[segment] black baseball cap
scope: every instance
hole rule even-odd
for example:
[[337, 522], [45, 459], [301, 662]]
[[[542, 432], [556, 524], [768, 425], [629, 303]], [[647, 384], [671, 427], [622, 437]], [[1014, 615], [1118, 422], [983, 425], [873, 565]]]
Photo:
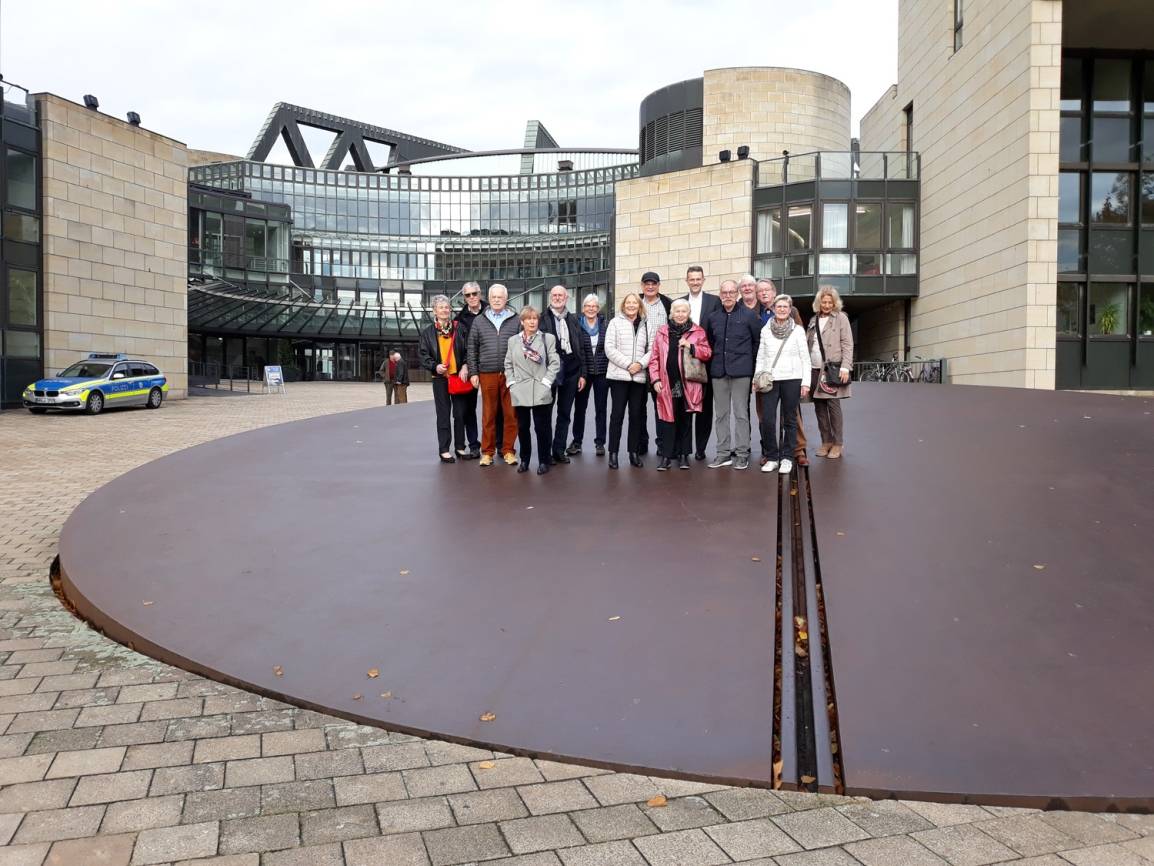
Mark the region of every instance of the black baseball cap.
[[661, 278], [657, 273], [650, 271], [643, 274], [641, 281], [641, 283], [650, 282], [661, 283]]

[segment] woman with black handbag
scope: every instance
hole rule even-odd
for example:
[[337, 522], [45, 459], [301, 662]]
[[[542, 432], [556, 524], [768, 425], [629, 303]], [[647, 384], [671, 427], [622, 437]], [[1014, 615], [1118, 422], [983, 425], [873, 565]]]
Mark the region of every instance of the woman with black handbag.
[[650, 379], [656, 398], [659, 432], [658, 439], [662, 447], [658, 471], [668, 470], [676, 458], [681, 470], [688, 470], [693, 416], [703, 410], [704, 383], [707, 378], [704, 362], [710, 359], [712, 351], [703, 329], [690, 319], [691, 307], [687, 300], [672, 301], [669, 313], [669, 322], [656, 330], [649, 362]]
[[836, 288], [826, 285], [821, 285], [814, 299], [815, 314], [808, 324], [808, 342], [813, 370], [812, 396], [822, 441], [815, 454], [832, 459], [841, 458], [843, 451], [843, 414], [840, 401], [851, 396], [850, 380], [854, 351], [853, 335], [849, 319], [843, 311], [843, 303]]
[[[797, 427], [800, 402], [809, 392], [810, 361], [803, 329], [792, 317], [793, 305], [790, 295], [776, 295], [773, 307], [773, 315], [762, 328], [760, 342], [755, 364], [753, 385], [763, 406], [762, 435], [768, 449], [768, 461], [760, 468], [763, 473], [777, 472], [788, 475], [792, 470], [797, 441]], [[781, 438], [777, 436], [776, 423], [779, 406], [781, 422]]]

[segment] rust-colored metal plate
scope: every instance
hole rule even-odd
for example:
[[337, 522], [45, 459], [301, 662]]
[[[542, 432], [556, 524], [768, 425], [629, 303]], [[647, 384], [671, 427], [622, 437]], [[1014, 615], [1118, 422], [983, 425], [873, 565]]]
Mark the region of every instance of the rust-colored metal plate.
[[814, 460], [811, 476], [832, 651], [847, 789], [855, 793], [1051, 807], [1149, 809], [1154, 805], [1154, 420], [1154, 400], [1096, 395], [953, 386], [858, 385], [845, 407], [846, 457], [840, 461]]
[[432, 405], [415, 404], [327, 417], [244, 433], [172, 455], [120, 477], [90, 496], [67, 521], [60, 546], [64, 590], [82, 614], [115, 638], [171, 663], [300, 704], [390, 728], [495, 746], [503, 750], [731, 782], [769, 784], [772, 779], [772, 730], [776, 477], [704, 467], [657, 474], [652, 456], [645, 470], [608, 471], [604, 460], [587, 454], [543, 477], [470, 462], [445, 466], [436, 462]]

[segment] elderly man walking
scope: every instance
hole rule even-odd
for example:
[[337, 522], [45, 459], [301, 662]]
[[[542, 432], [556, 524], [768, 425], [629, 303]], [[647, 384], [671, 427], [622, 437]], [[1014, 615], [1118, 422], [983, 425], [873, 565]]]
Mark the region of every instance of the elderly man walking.
[[520, 332], [521, 326], [519, 319], [507, 306], [508, 294], [506, 287], [500, 284], [493, 284], [489, 290], [489, 307], [475, 318], [469, 331], [467, 360], [472, 384], [480, 391], [483, 403], [481, 455], [480, 465], [484, 467], [493, 465], [497, 444], [497, 416], [499, 408], [502, 415], [502, 428], [501, 443], [505, 451], [503, 458], [506, 464], [512, 466], [518, 463], [514, 450], [518, 427], [505, 377], [505, 359], [510, 338]]
[[541, 316], [540, 325], [541, 333], [553, 334], [561, 361], [560, 371], [552, 386], [553, 400], [556, 412], [552, 445], [552, 462], [566, 464], [571, 462], [566, 453], [566, 445], [576, 395], [586, 387], [587, 372], [586, 363], [591, 352], [586, 343], [590, 337], [581, 329], [579, 318], [568, 310], [569, 291], [562, 285], [556, 285], [550, 290], [549, 307]]

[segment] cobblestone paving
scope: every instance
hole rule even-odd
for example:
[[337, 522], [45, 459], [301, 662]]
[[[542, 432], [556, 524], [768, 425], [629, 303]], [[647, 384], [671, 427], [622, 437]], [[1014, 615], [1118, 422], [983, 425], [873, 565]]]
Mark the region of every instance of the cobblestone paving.
[[[522, 866], [702, 866], [735, 862], [770, 866], [974, 866], [1009, 862], [1032, 866], [1148, 866], [1154, 862], [1154, 818], [863, 800], [714, 786], [592, 770], [387, 733], [255, 696], [154, 662], [98, 636], [62, 609], [49, 587], [48, 574], [60, 527], [73, 508], [98, 486], [146, 461], [220, 436], [291, 420], [383, 404], [383, 389], [375, 385], [291, 384], [288, 396], [198, 397], [165, 406], [160, 412], [122, 411], [95, 418], [4, 412], [0, 423], [0, 866], [194, 864], [227, 866], [445, 866], [483, 862]], [[664, 808], [646, 805], [659, 792], [669, 799]], [[412, 399], [428, 399], [428, 387], [414, 385]]]

